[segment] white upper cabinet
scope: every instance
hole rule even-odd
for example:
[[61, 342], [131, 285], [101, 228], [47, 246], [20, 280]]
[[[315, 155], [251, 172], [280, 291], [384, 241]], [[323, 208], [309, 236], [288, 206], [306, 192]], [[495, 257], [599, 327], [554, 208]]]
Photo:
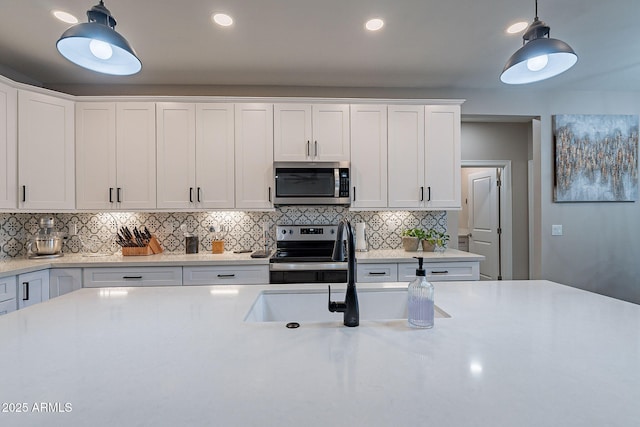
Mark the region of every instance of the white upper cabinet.
[[412, 105], [405, 106], [389, 105], [388, 110], [388, 159], [389, 207], [400, 208], [420, 208], [424, 195], [424, 107]]
[[389, 109], [388, 169], [389, 173], [389, 207], [400, 208], [417, 208], [441, 210], [446, 209], [457, 209], [461, 207], [460, 184], [460, 105], [414, 106], [401, 106], [391, 105]]
[[195, 105], [187, 103], [156, 103], [157, 125], [157, 208], [186, 208], [194, 206], [196, 189], [195, 176]]
[[134, 102], [110, 103], [78, 102], [76, 106], [76, 163], [77, 175], [76, 179], [77, 209], [154, 209], [156, 205], [156, 177], [155, 104]]
[[234, 109], [232, 104], [217, 104], [157, 103], [158, 191], [158, 207], [181, 209], [204, 208], [234, 208]]
[[0, 171], [0, 209], [15, 209], [17, 206], [17, 100], [17, 90], [6, 85], [0, 83], [0, 167], [3, 167]]
[[243, 209], [273, 209], [273, 145], [274, 141], [273, 124], [274, 117], [272, 104], [244, 103], [235, 105], [235, 177], [236, 207]]
[[364, 105], [351, 105], [350, 109], [351, 135], [351, 162], [352, 208], [387, 208], [387, 105]]
[[424, 206], [433, 209], [461, 209], [461, 139], [460, 134], [461, 130], [460, 105], [455, 105], [425, 106], [425, 183], [427, 190]]
[[349, 104], [298, 104], [274, 104], [274, 161], [348, 161], [350, 157], [349, 112]]
[[40, 211], [70, 210], [75, 208], [74, 122], [74, 102], [68, 100], [42, 94], [19, 90], [18, 95], [18, 204], [19, 208]]

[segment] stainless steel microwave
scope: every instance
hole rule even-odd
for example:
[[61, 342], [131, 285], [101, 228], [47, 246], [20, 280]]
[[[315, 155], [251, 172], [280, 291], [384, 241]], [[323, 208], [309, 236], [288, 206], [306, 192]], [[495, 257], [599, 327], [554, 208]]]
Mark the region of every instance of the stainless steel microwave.
[[350, 177], [349, 162], [274, 162], [275, 181], [274, 186], [275, 190], [274, 205], [341, 205], [348, 206], [350, 202]]

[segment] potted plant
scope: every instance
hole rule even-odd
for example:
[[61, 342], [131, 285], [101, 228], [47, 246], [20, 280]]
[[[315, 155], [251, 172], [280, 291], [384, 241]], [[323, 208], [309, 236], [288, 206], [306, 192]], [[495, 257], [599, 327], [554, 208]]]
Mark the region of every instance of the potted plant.
[[438, 231], [434, 229], [428, 229], [425, 233], [425, 237], [422, 241], [423, 251], [427, 251], [444, 252], [450, 237], [449, 235], [443, 232]]
[[403, 230], [401, 234], [402, 238], [402, 244], [405, 251], [417, 251], [421, 240], [425, 239], [425, 231], [420, 228], [411, 228], [409, 229]]

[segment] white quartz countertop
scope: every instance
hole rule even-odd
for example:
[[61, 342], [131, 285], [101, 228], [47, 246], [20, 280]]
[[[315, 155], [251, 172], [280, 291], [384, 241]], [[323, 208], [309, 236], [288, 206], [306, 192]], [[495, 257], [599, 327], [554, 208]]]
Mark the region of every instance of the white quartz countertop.
[[[238, 254], [231, 252], [216, 254], [203, 252], [196, 254], [174, 254], [166, 253], [144, 256], [123, 256], [119, 254], [107, 256], [83, 256], [79, 254], [66, 254], [61, 258], [39, 259], [15, 258], [0, 261], [0, 277], [24, 273], [49, 268], [116, 267], [174, 266], [244, 265], [269, 265], [269, 258], [251, 258], [249, 253]], [[357, 252], [358, 263], [380, 263], [391, 262], [402, 263], [407, 262], [416, 263], [414, 256], [425, 256], [425, 262], [479, 261], [485, 258], [481, 255], [473, 254], [453, 249], [448, 249], [442, 254], [431, 252], [407, 252], [399, 248], [398, 250], [373, 250], [366, 252]]]
[[[636, 426], [640, 417], [640, 306], [545, 281], [506, 281], [498, 282], [435, 282], [436, 304], [452, 316], [437, 319], [432, 330], [410, 329], [404, 321], [361, 321], [359, 328], [342, 327], [342, 315], [337, 313], [335, 322], [301, 324], [299, 329], [286, 329], [283, 323], [249, 323], [242, 320], [262, 290], [324, 289], [324, 285], [217, 286], [85, 289], [0, 317], [0, 403], [9, 409], [8, 403], [25, 403], [26, 413], [0, 412], [0, 425], [139, 426], [493, 426]], [[55, 412], [33, 412], [43, 403]], [[401, 284], [382, 284], [394, 288]]]

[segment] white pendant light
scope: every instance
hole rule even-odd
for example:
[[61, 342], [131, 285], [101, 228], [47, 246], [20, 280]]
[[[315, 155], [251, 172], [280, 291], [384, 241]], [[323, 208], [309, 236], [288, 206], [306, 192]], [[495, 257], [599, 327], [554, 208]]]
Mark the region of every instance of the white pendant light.
[[562, 73], [570, 68], [577, 62], [578, 58], [576, 54], [568, 44], [560, 40], [549, 38], [550, 27], [543, 22], [539, 20], [537, 10], [537, 0], [536, 1], [536, 16], [523, 35], [523, 46], [510, 57], [506, 64], [500, 77], [501, 81], [508, 84], [526, 84], [547, 79]]
[[82, 67], [101, 73], [116, 75], [131, 75], [140, 71], [142, 64], [132, 47], [125, 38], [115, 31], [116, 22], [109, 11], [104, 5], [103, 0], [100, 0], [99, 4], [87, 11], [88, 23], [77, 24], [65, 31], [57, 42], [57, 49], [65, 58]]

